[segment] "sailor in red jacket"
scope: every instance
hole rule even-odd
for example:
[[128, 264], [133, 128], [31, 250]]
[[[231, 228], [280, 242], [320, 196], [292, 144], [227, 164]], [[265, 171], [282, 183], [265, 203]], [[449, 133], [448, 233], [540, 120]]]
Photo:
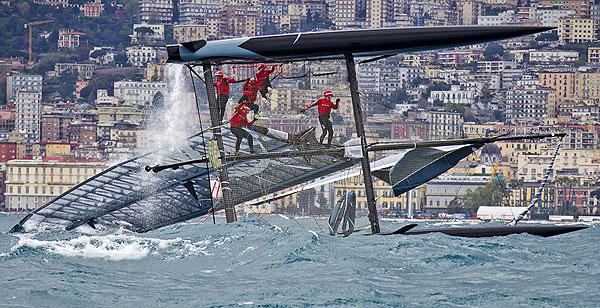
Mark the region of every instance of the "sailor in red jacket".
[[263, 98], [267, 99], [267, 93], [269, 92], [269, 88], [271, 87], [270, 77], [268, 76], [275, 71], [276, 67], [275, 65], [270, 66], [270, 68], [266, 68], [265, 64], [261, 63], [260, 65], [259, 63], [258, 69], [259, 69], [255, 75], [257, 83], [259, 84], [259, 90]]
[[237, 105], [240, 106], [243, 104], [245, 104], [252, 108], [257, 115], [259, 111], [259, 106], [255, 102], [257, 97], [257, 93], [260, 85], [254, 78], [251, 78], [245, 82], [243, 86], [243, 94], [239, 101]]
[[235, 151], [236, 155], [239, 151], [241, 142], [243, 138], [247, 138], [250, 151], [250, 153], [254, 153], [253, 146], [253, 136], [243, 129], [244, 126], [249, 127], [256, 121], [258, 115], [250, 122], [248, 122], [247, 117], [250, 110], [250, 107], [244, 104], [237, 108], [234, 114], [231, 119], [230, 126], [231, 132], [237, 137]]
[[234, 79], [223, 76], [223, 72], [218, 70], [215, 74], [217, 81], [213, 83], [216, 87], [217, 97], [218, 104], [220, 109], [220, 121], [222, 121], [224, 117], [227, 103], [229, 96], [229, 83], [234, 83], [235, 81]]
[[334, 104], [332, 101], [333, 95], [331, 91], [324, 91], [324, 97], [305, 107], [303, 112], [310, 108], [314, 106], [318, 106], [319, 121], [322, 127], [322, 133], [320, 137], [320, 143], [323, 144], [324, 139], [327, 134], [328, 136], [328, 141], [327, 146], [330, 146], [333, 136], [333, 130], [332, 123], [330, 119], [331, 109], [338, 109], [338, 105], [340, 101], [339, 97]]

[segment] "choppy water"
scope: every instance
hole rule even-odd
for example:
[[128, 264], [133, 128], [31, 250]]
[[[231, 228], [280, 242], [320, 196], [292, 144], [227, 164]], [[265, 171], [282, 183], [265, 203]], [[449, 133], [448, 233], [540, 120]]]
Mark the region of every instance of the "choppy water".
[[[179, 224], [144, 234], [122, 233], [101, 235], [92, 235], [73, 232], [49, 232], [21, 235], [0, 234], [0, 306], [17, 307], [315, 307], [600, 307], [600, 261], [597, 240], [600, 236], [598, 227], [549, 238], [526, 235], [478, 239], [455, 238], [441, 234], [410, 236], [364, 236], [356, 234], [346, 238], [333, 237], [320, 233], [326, 221], [309, 219], [287, 220], [278, 216], [270, 216], [269, 224], [256, 217], [244, 217], [239, 223], [225, 224], [220, 218], [214, 226], [212, 222]], [[22, 217], [0, 215], [0, 231], [4, 233]], [[383, 228], [391, 230], [402, 225], [398, 222], [382, 222]]]

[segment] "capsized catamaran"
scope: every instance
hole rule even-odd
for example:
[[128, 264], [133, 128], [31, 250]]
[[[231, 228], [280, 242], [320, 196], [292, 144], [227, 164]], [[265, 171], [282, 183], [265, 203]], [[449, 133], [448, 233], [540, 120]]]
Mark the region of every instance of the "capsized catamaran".
[[[169, 57], [168, 62], [185, 63], [191, 72], [205, 81], [211, 118], [210, 128], [190, 138], [169, 153], [152, 152], [118, 164], [74, 187], [28, 215], [12, 228], [13, 232], [42, 228], [60, 228], [70, 230], [86, 224], [91, 226], [116, 224], [138, 232], [144, 232], [224, 209], [229, 223], [236, 220], [235, 205], [265, 196], [348, 168], [360, 163], [360, 169], [364, 179], [372, 233], [380, 233], [371, 175], [378, 175], [392, 183], [397, 195], [433, 178], [485, 143], [511, 139], [546, 138], [554, 135], [500, 137], [415, 143], [383, 144], [369, 145], [366, 140], [356, 74], [355, 56], [372, 56], [371, 61], [400, 53], [444, 48], [493, 41], [537, 33], [552, 29], [551, 27], [517, 26], [452, 26], [332, 31], [276, 35], [209, 41], [200, 40], [167, 46]], [[325, 149], [316, 149], [310, 144], [315, 142], [314, 132], [309, 131], [293, 136], [267, 128], [251, 132], [261, 148], [259, 155], [244, 154], [231, 157], [235, 140], [228, 128], [221, 125], [212, 79], [212, 66], [216, 64], [261, 62], [285, 62], [319, 60], [345, 58], [358, 139], [353, 144]], [[372, 170], [368, 154], [373, 151], [411, 149], [420, 153], [406, 152], [409, 165], [417, 162], [425, 165], [411, 173], [398, 162], [379, 164], [389, 167], [392, 173], [387, 177], [385, 168]], [[163, 171], [158, 175], [151, 176], [144, 171]], [[203, 76], [194, 70], [197, 65], [202, 67]], [[450, 150], [437, 147], [458, 146]], [[215, 187], [223, 193], [214, 195]], [[422, 155], [432, 160], [419, 160]]]

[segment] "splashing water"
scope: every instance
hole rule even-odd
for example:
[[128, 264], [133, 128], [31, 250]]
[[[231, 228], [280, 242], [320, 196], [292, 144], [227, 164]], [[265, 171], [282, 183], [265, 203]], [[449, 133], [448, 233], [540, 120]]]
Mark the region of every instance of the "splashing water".
[[167, 151], [172, 151], [175, 146], [179, 144], [186, 138], [197, 132], [198, 124], [198, 118], [194, 94], [189, 84], [189, 80], [183, 65], [175, 64], [167, 64], [167, 73], [168, 91], [165, 97], [165, 102], [162, 108], [155, 111], [149, 123], [147, 131], [149, 132], [148, 141], [148, 150], [154, 150], [159, 149]]

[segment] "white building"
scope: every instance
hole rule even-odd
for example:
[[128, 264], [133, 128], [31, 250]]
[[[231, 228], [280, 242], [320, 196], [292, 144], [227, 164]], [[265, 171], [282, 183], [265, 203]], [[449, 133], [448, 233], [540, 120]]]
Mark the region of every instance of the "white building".
[[[484, 220], [497, 220], [508, 221], [512, 220], [525, 210], [528, 208], [524, 207], [491, 206], [480, 206], [477, 211], [477, 218]], [[531, 213], [527, 213], [524, 219], [529, 219]]]
[[556, 63], [565, 64], [572, 64], [577, 62], [579, 55], [578, 51], [531, 51], [529, 62], [537, 64], [552, 64]]
[[429, 213], [443, 213], [447, 211], [451, 201], [466, 194], [468, 190], [474, 190], [478, 187], [485, 186], [489, 180], [489, 176], [441, 176], [427, 183], [425, 211]]
[[8, 102], [15, 102], [17, 91], [22, 91], [37, 92], [42, 93], [42, 81], [43, 79], [41, 75], [30, 75], [24, 74], [12, 73], [7, 76], [6, 82], [7, 84], [7, 91], [6, 96]]
[[444, 103], [452, 103], [466, 105], [470, 105], [475, 102], [476, 92], [475, 90], [465, 90], [461, 89], [461, 85], [452, 85], [450, 90], [446, 91], [431, 91], [431, 94], [429, 98], [429, 102], [433, 103], [436, 99]]
[[462, 83], [471, 73], [471, 71], [466, 69], [457, 69], [453, 70], [443, 70], [439, 72], [438, 71], [437, 78], [442, 80], [446, 83], [458, 82]]
[[163, 24], [171, 24], [173, 20], [173, 2], [170, 0], [139, 0], [139, 13], [141, 21], [146, 22], [146, 23], [150, 21], [157, 22]]
[[394, 91], [405, 87], [407, 82], [409, 82], [419, 76], [421, 72], [420, 67], [400, 66], [387, 64], [373, 63], [373, 64], [361, 66], [358, 72], [358, 78], [361, 89], [375, 92], [388, 94]]
[[501, 25], [507, 23], [511, 23], [516, 21], [516, 16], [514, 11], [504, 11], [506, 12], [502, 12], [495, 16], [479, 16], [478, 19], [478, 25], [487, 26], [496, 26]]
[[108, 95], [108, 91], [104, 89], [99, 89], [97, 90], [96, 101], [96, 105], [99, 106], [111, 106], [116, 105], [118, 104], [118, 100], [116, 97]]
[[[138, 24], [133, 24], [133, 34], [130, 36], [132, 44], [136, 44], [142, 40], [142, 38], [149, 41], [153, 41], [157, 42], [164, 41], [164, 25], [160, 24], [155, 24], [142, 23]], [[154, 32], [151, 34], [141, 34], [135, 30], [139, 28], [148, 28]]]
[[516, 69], [518, 66], [517, 62], [511, 61], [479, 61], [478, 64], [477, 68], [479, 72], [490, 73], [501, 73], [505, 71], [506, 70], [512, 69]]
[[45, 158], [42, 160], [11, 160], [6, 163], [6, 176], [5, 183], [6, 209], [13, 211], [29, 211], [37, 208], [50, 201], [74, 186], [107, 168], [108, 164], [104, 162], [82, 161], [84, 162], [63, 162], [58, 159], [52, 158]]
[[443, 111], [429, 111], [425, 113], [425, 118], [429, 124], [429, 139], [434, 139], [434, 140], [446, 138], [451, 137], [458, 138], [463, 136], [463, 127], [464, 119], [460, 113]]
[[23, 141], [27, 143], [36, 143], [40, 142], [40, 130], [41, 108], [42, 92], [21, 90], [17, 92], [15, 102], [16, 108], [15, 131], [23, 137]]
[[542, 119], [548, 117], [548, 98], [550, 89], [535, 85], [523, 85], [507, 91], [507, 104], [506, 117], [508, 121], [512, 120], [533, 119], [541, 120]]
[[152, 103], [156, 93], [160, 92], [164, 95], [166, 94], [167, 84], [163, 82], [134, 81], [133, 81], [118, 81], [114, 83], [114, 95], [118, 100], [123, 101], [125, 105], [147, 105]]
[[575, 10], [548, 9], [538, 9], [536, 12], [536, 20], [540, 22], [542, 26], [558, 27], [560, 19], [568, 17], [575, 15]]
[[220, 18], [220, 1], [216, 0], [178, 0], [179, 19], [179, 23], [185, 24], [198, 22], [200, 20], [204, 20], [208, 18]]
[[157, 56], [157, 52], [154, 47], [142, 46], [131, 46], [126, 49], [126, 53], [129, 63], [136, 67], [144, 67], [146, 63], [152, 63], [156, 62]]

